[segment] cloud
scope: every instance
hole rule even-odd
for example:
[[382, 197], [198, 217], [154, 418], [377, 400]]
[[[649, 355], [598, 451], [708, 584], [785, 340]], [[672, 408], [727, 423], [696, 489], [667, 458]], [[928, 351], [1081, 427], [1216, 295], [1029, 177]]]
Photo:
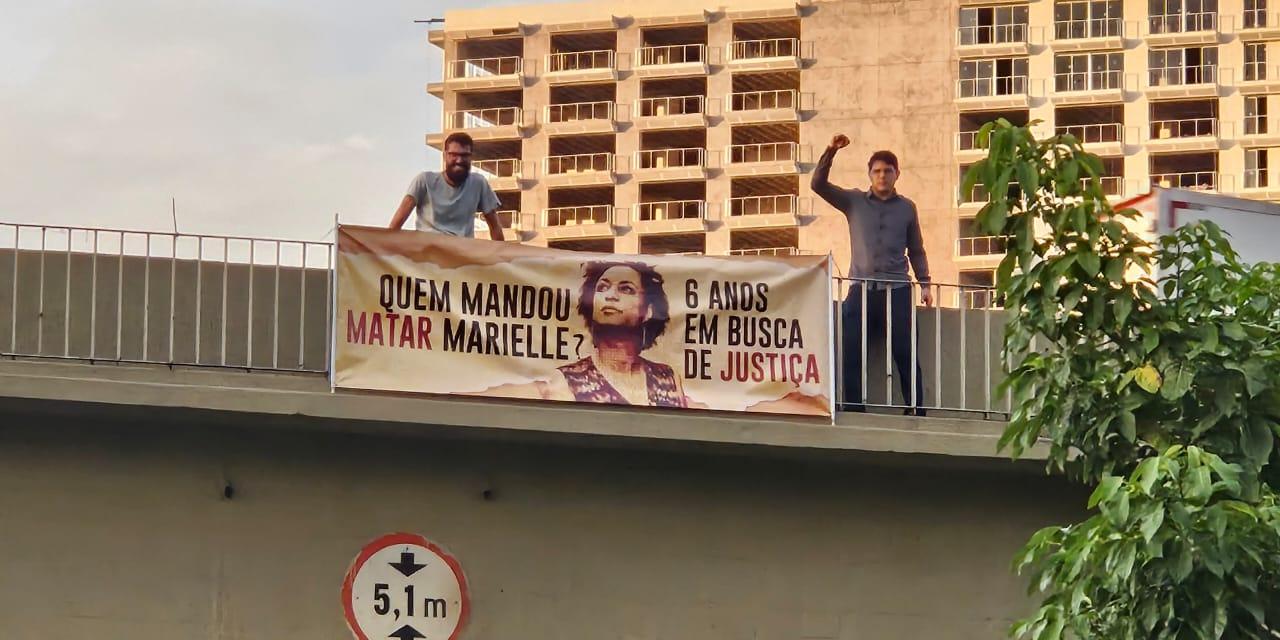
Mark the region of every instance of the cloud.
[[440, 73], [438, 51], [426, 44], [423, 29], [411, 21], [422, 16], [422, 3], [404, 0], [374, 3], [314, 2], [251, 3], [240, 1], [189, 0], [182, 3], [123, 0], [110, 3], [90, 2], [30, 3], [0, 30], [0, 51], [13, 67], [0, 86], [0, 220], [143, 229], [167, 229], [170, 196], [176, 197], [184, 230], [318, 239], [329, 229], [334, 211], [350, 222], [381, 223], [389, 216], [405, 183], [429, 160], [422, 133], [439, 125], [439, 106], [421, 88]]

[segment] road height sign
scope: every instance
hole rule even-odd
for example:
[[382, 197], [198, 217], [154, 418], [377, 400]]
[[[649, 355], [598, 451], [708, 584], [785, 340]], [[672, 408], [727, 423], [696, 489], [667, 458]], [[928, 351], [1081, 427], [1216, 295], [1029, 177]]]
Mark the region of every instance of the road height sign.
[[347, 624], [357, 640], [457, 640], [469, 613], [469, 599], [465, 577], [458, 562], [438, 546], [420, 535], [405, 533], [392, 533], [378, 538], [364, 546], [348, 570], [342, 588], [342, 599]]

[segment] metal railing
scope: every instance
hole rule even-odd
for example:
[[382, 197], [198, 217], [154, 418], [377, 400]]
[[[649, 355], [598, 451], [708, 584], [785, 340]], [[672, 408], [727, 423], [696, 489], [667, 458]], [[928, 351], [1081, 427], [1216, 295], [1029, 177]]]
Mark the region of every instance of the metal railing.
[[512, 75], [520, 75], [523, 71], [523, 58], [516, 56], [505, 56], [501, 57], [493, 57], [452, 60], [446, 67], [446, 79], [470, 79]]
[[1069, 72], [1055, 74], [1055, 91], [1060, 92], [1119, 90], [1123, 90], [1123, 72], [1119, 70], [1110, 70], [1107, 71]]
[[736, 197], [730, 198], [726, 203], [726, 215], [733, 217], [757, 215], [786, 214], [798, 214], [797, 207], [798, 196], [786, 194], [767, 195]]
[[[330, 371], [333, 318], [333, 244], [318, 242], [40, 225], [0, 224], [0, 341], [0, 356], [319, 373]], [[935, 306], [919, 307], [919, 285], [838, 278], [834, 302], [856, 299], [837, 314], [838, 389], [850, 372], [856, 372], [858, 396], [841, 399], [866, 406], [969, 412], [996, 417], [1008, 412], [1008, 400], [994, 394], [1000, 370], [1000, 333], [1003, 323], [998, 296], [990, 286], [931, 284]], [[543, 225], [556, 226], [612, 223], [616, 213], [611, 204], [548, 208], [543, 211]], [[738, 215], [794, 210], [795, 195], [738, 197]], [[793, 246], [732, 249], [730, 255], [797, 255]], [[520, 216], [514, 209], [498, 212], [504, 228], [518, 228]], [[675, 211], [705, 212], [705, 202], [679, 202]], [[906, 293], [906, 310], [896, 303]], [[908, 366], [895, 368], [895, 358]]]
[[706, 46], [702, 44], [685, 44], [679, 45], [645, 46], [638, 49], [638, 66], [653, 66], [673, 64], [702, 63], [706, 61]]
[[603, 153], [548, 156], [545, 160], [545, 174], [550, 175], [601, 172], [611, 172], [614, 167], [614, 153], [603, 152]]
[[1269, 173], [1267, 168], [1259, 168], [1257, 169], [1246, 169], [1244, 172], [1244, 189], [1264, 189], [1269, 187]]
[[1217, 67], [1213, 65], [1199, 65], [1191, 66], [1156, 67], [1149, 69], [1149, 85], [1153, 87], [1210, 84], [1216, 83], [1217, 73]]
[[983, 256], [1002, 254], [1006, 253], [1008, 237], [1004, 236], [977, 236], [973, 237], [962, 237], [957, 239], [957, 255], [962, 257]]
[[597, 101], [593, 102], [556, 104], [548, 105], [545, 109], [545, 115], [547, 123], [558, 123], [599, 120], [612, 120], [614, 116], [614, 101]]
[[798, 38], [775, 38], [773, 39], [749, 40], [736, 40], [732, 42], [731, 53], [731, 60], [746, 60], [776, 58], [785, 58], [800, 57], [800, 42]]
[[705, 219], [706, 202], [701, 200], [677, 200], [677, 201], [643, 202], [637, 205], [639, 221], [654, 221], [689, 219]]
[[1189, 118], [1151, 121], [1151, 139], [1153, 140], [1209, 136], [1217, 136], [1217, 118]]
[[730, 164], [797, 161], [798, 157], [798, 143], [792, 142], [777, 142], [773, 143], [737, 144], [729, 146], [727, 157]]
[[[1124, 195], [1124, 180], [1122, 176], [1098, 176], [1099, 186], [1105, 196], [1120, 196]], [[1081, 178], [1082, 187], [1087, 187], [1091, 178]]]
[[490, 159], [488, 160], [476, 160], [472, 162], [472, 168], [482, 175], [488, 178], [521, 178], [521, 165], [522, 161], [518, 159]]
[[671, 149], [641, 150], [636, 153], [636, 168], [642, 170], [655, 170], [669, 168], [692, 167], [705, 167], [705, 148], [675, 148]]
[[1002, 24], [1000, 25], [985, 25], [965, 26], [957, 28], [957, 44], [961, 46], [1027, 43], [1029, 28], [1027, 24]]
[[1056, 21], [1054, 27], [1054, 36], [1056, 40], [1088, 39], [1095, 38], [1124, 37], [1124, 21], [1120, 18], [1083, 19]]
[[447, 128], [454, 129], [480, 129], [504, 126], [517, 126], [521, 124], [522, 110], [517, 107], [500, 107], [496, 108], [469, 109], [448, 112], [446, 119]]
[[958, 97], [963, 98], [990, 97], [1024, 95], [1028, 95], [1028, 76], [1004, 76], [998, 77], [961, 79], [957, 81]]
[[1216, 190], [1218, 185], [1218, 173], [1213, 171], [1200, 171], [1194, 172], [1152, 173], [1151, 178], [1152, 185], [1169, 188], [1178, 188], [1191, 190], [1210, 191]]
[[1247, 30], [1273, 28], [1280, 26], [1280, 14], [1268, 13], [1264, 7], [1263, 9], [1247, 9], [1242, 12], [1242, 29]]
[[1264, 62], [1246, 62], [1243, 66], [1242, 77], [1241, 82], [1264, 82], [1268, 80], [1280, 80], [1280, 65], [1269, 65]]
[[790, 89], [780, 90], [752, 91], [730, 93], [729, 110], [736, 112], [775, 109], [798, 109], [798, 91]]
[[1217, 29], [1217, 12], [1186, 12], [1176, 14], [1154, 15], [1149, 16], [1149, 32], [1153, 35], [1164, 34], [1189, 33], [1203, 31], [1212, 31]]
[[[964, 412], [979, 413], [989, 417], [1007, 414], [1012, 408], [1011, 395], [995, 393], [1004, 369], [1000, 349], [1005, 318], [995, 291], [991, 286], [864, 279], [836, 278], [838, 403], [842, 409], [863, 410], [866, 406], [900, 410]], [[921, 295], [927, 287], [935, 303], [924, 307]]]
[[520, 215], [518, 210], [500, 210], [495, 213], [499, 219], [499, 226], [505, 230], [520, 231]]
[[544, 226], [552, 227], [557, 226], [568, 226], [609, 223], [613, 207], [609, 205], [585, 205], [581, 206], [556, 207], [544, 209], [543, 216]]
[[328, 371], [332, 283], [332, 244], [320, 242], [42, 225], [0, 224], [0, 259], [6, 311], [0, 325], [8, 324], [0, 339], [4, 356], [319, 372]]
[[729, 250], [729, 255], [738, 256], [792, 256], [801, 254], [800, 250], [796, 247], [769, 247], [767, 248], [733, 249]]
[[957, 133], [956, 142], [956, 149], [962, 151], [977, 150], [979, 149], [977, 141], [979, 131], [962, 131]]
[[1059, 125], [1055, 129], [1057, 135], [1071, 135], [1083, 144], [1118, 143], [1123, 141], [1123, 123], [1103, 123], [1101, 124], [1066, 125]]
[[547, 58], [547, 72], [561, 72], [591, 70], [615, 69], [615, 50], [593, 50], [591, 51], [565, 52], [549, 54]]
[[636, 104], [638, 117], [660, 117], [677, 115], [704, 114], [704, 96], [678, 96], [676, 97], [660, 97], [639, 99]]

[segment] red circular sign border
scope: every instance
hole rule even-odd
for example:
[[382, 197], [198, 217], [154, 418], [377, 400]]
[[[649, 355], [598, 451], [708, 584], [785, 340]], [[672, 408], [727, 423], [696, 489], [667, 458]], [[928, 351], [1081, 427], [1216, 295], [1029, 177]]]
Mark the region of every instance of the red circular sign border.
[[467, 581], [459, 563], [453, 556], [423, 536], [416, 534], [398, 532], [384, 535], [366, 544], [350, 566], [343, 582], [342, 591], [342, 602], [347, 625], [357, 640], [370, 640], [356, 622], [353, 599], [353, 586], [356, 575], [371, 556], [385, 548], [402, 544], [411, 544], [425, 547], [445, 561], [452, 571], [460, 586], [461, 598], [461, 612], [458, 623], [448, 640], [456, 640], [465, 627], [470, 611], [469, 591]]

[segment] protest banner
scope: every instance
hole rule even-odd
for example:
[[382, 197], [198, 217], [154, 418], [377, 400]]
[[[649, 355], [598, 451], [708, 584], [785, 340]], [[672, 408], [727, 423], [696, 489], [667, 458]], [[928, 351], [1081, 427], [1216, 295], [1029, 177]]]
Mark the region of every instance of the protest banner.
[[338, 229], [333, 384], [338, 388], [810, 415], [832, 416], [833, 364], [829, 260], [826, 256], [724, 257], [590, 254], [408, 231], [343, 226]]

